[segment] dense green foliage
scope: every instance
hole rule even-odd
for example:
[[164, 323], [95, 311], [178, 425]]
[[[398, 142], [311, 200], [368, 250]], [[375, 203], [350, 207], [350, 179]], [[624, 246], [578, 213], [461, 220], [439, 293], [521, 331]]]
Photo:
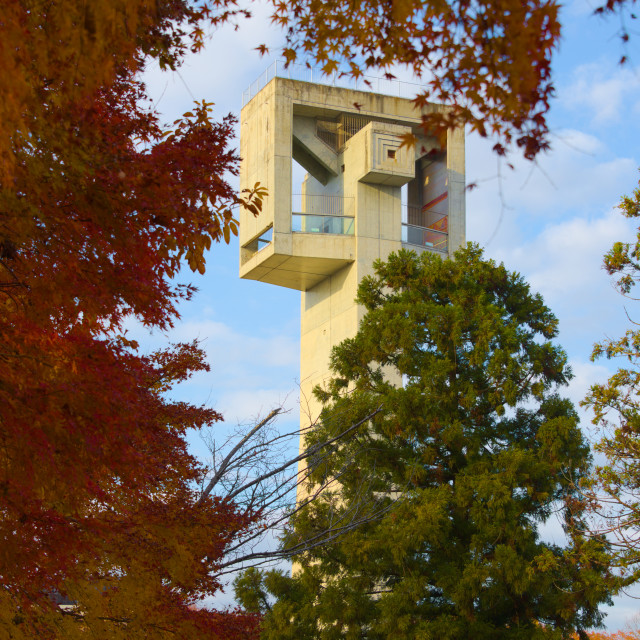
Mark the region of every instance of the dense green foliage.
[[[481, 250], [471, 244], [449, 260], [402, 251], [375, 265], [375, 275], [362, 280], [357, 300], [368, 310], [357, 335], [338, 346], [332, 354], [333, 381], [317, 392], [325, 404], [321, 425], [307, 440], [307, 447], [330, 438], [333, 432], [383, 407], [357, 436], [339, 445], [333, 454], [311, 462], [313, 483], [333, 476], [333, 489], [296, 516], [287, 543], [299, 542], [347, 518], [346, 513], [385, 513], [302, 556], [293, 578], [250, 571], [236, 581], [236, 594], [247, 609], [264, 612], [263, 638], [487, 639], [564, 638], [600, 623], [599, 603], [607, 601], [610, 585], [606, 550], [599, 540], [581, 538], [583, 505], [573, 483], [589, 472], [590, 456], [571, 403], [557, 395], [557, 388], [571, 377], [564, 352], [550, 341], [557, 333], [557, 320], [521, 277], [483, 258]], [[547, 521], [557, 525], [556, 544], [542, 541], [539, 528]], [[403, 385], [390, 383], [394, 369], [402, 375]]]

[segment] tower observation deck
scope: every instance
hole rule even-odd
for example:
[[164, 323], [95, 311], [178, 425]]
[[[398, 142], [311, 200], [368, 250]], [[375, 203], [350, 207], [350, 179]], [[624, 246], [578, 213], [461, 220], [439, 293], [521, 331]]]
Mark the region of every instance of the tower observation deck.
[[[274, 76], [246, 94], [241, 116], [240, 151], [241, 158], [240, 188], [251, 188], [258, 182], [269, 190], [259, 217], [240, 212], [240, 277], [301, 290], [301, 427], [320, 412], [312, 397], [312, 388], [329, 377], [329, 358], [332, 347], [356, 333], [364, 312], [354, 301], [359, 281], [372, 272], [372, 263], [403, 247], [448, 256], [465, 241], [465, 218], [464, 131], [450, 130], [444, 146], [421, 129], [422, 112], [443, 109], [440, 105], [428, 105], [420, 112], [409, 97], [401, 97]], [[292, 190], [292, 159], [308, 172], [299, 188]], [[414, 147], [401, 146], [403, 134], [412, 133], [419, 140]]]

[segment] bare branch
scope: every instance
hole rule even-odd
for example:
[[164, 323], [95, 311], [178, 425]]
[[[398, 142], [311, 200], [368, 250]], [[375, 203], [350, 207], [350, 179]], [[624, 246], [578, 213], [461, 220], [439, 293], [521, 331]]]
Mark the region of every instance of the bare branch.
[[209, 495], [226, 471], [234, 456], [241, 448], [248, 441], [277, 415], [283, 410], [280, 408], [276, 408], [271, 411], [268, 416], [261, 421], [243, 438], [236, 445], [223, 461], [214, 477], [210, 481], [196, 504], [201, 504], [204, 499]]
[[[286, 451], [304, 435], [313, 431], [317, 425], [312, 419], [305, 428], [278, 432], [273, 423], [274, 418], [283, 412], [282, 407], [276, 408], [244, 433], [237, 432], [220, 446], [213, 438], [206, 442], [212, 455], [210, 480], [204, 479], [199, 504], [214, 492], [225, 501], [233, 502], [246, 514], [261, 514], [258, 524], [235, 534], [234, 543], [227, 548], [224, 561], [215, 568], [215, 576], [221, 576], [236, 572], [248, 565], [261, 566], [289, 559], [335, 539], [357, 527], [380, 518], [392, 508], [404, 491], [398, 491], [395, 497], [388, 495], [379, 496], [372, 487], [375, 469], [370, 469], [371, 478], [364, 477], [356, 494], [361, 496], [348, 508], [335, 508], [329, 527], [293, 544], [279, 544], [277, 548], [265, 548], [267, 537], [282, 535], [292, 517], [317, 499], [332, 500], [333, 488], [338, 486], [343, 475], [357, 462], [357, 458], [374, 444], [360, 429], [382, 410], [381, 406], [361, 419], [340, 430], [335, 436], [309, 447], [297, 455], [286, 455]], [[336, 453], [345, 441], [354, 439], [363, 441], [337, 471], [318, 481], [311, 482], [311, 475]], [[300, 498], [298, 490], [303, 484], [308, 488], [305, 496]], [[313, 457], [313, 464], [308, 466], [298, 464]]]

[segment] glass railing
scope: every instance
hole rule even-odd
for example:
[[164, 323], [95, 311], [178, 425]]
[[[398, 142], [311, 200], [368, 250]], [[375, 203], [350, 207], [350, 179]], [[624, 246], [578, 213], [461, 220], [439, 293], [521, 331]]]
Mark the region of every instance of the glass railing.
[[448, 233], [402, 223], [402, 242], [419, 246], [443, 252], [448, 252]]
[[255, 239], [251, 242], [244, 247], [251, 251], [256, 252], [260, 251], [271, 243], [273, 238], [273, 227], [269, 227], [268, 229], [261, 234], [261, 236]]
[[346, 235], [354, 235], [355, 229], [355, 221], [354, 217], [348, 216], [324, 215], [299, 213], [292, 213], [292, 231], [300, 233], [316, 233]]

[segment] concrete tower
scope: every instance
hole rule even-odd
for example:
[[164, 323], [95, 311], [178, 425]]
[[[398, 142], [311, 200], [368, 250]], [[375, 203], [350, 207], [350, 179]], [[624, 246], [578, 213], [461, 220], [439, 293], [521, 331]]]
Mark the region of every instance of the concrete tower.
[[[275, 77], [250, 99], [241, 111], [241, 188], [253, 187], [257, 181], [269, 191], [261, 215], [256, 218], [245, 212], [240, 213], [240, 277], [301, 290], [301, 426], [308, 424], [310, 414], [315, 418], [320, 410], [312, 398], [311, 389], [329, 376], [328, 364], [331, 347], [356, 334], [364, 310], [354, 303], [359, 281], [372, 271], [373, 262], [402, 247], [448, 255], [465, 241], [464, 131], [449, 131], [445, 148], [421, 130], [421, 114], [408, 99]], [[292, 188], [292, 158], [308, 172], [301, 186]], [[411, 132], [419, 138], [415, 148], [401, 147], [401, 135]], [[442, 109], [431, 104], [425, 109]]]

